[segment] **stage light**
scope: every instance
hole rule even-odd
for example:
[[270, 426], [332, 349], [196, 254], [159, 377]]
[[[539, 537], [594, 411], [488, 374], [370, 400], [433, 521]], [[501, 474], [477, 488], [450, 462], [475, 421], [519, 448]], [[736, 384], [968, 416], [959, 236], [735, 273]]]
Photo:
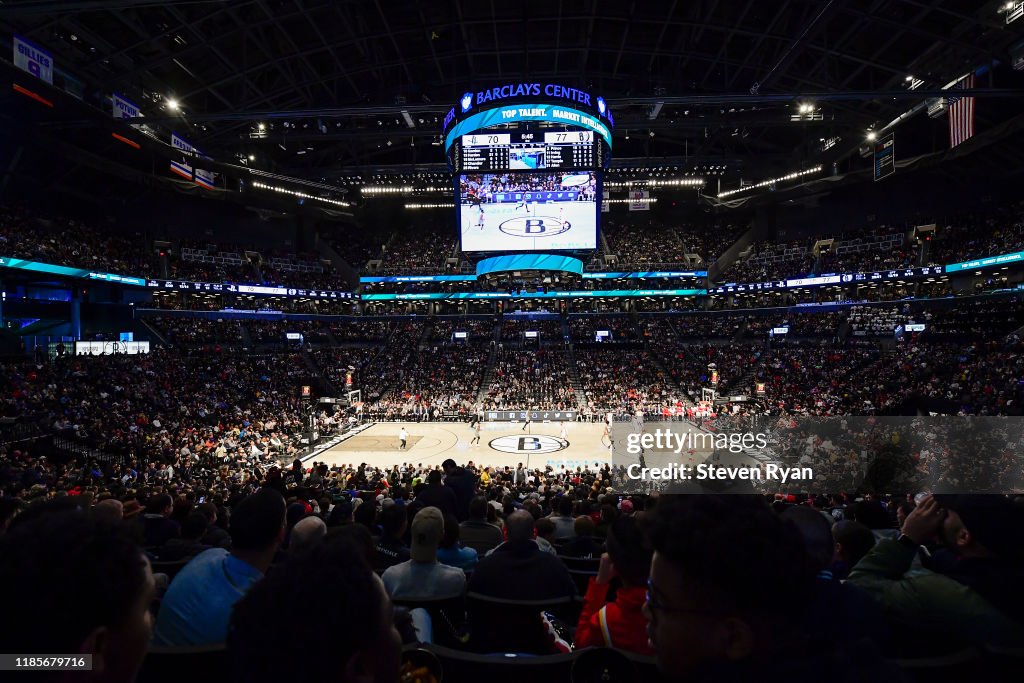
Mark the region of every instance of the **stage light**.
[[264, 123], [260, 122], [261, 123], [258, 123], [257, 127], [259, 131], [264, 131], [266, 127]]
[[255, 159], [255, 155], [253, 154], [249, 154], [248, 156], [248, 160], [250, 161], [254, 161]]
[[873, 131], [868, 131], [866, 137], [867, 140], [872, 142], [877, 138], [877, 134]]
[[173, 111], [177, 111], [179, 108], [179, 104], [177, 100], [173, 98], [169, 98], [166, 100], [166, 104], [169, 110]]

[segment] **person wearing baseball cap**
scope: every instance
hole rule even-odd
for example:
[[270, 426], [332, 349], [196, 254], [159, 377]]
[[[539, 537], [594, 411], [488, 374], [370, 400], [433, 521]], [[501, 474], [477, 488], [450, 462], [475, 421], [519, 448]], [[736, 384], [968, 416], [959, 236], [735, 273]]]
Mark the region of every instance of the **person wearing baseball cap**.
[[[945, 651], [953, 644], [971, 643], [1013, 647], [1024, 647], [1024, 558], [1022, 552], [1024, 529], [1024, 510], [1003, 495], [927, 496], [905, 520], [898, 539], [882, 539], [851, 571], [849, 581], [873, 594], [898, 632], [913, 633]], [[954, 554], [956, 560], [936, 571], [908, 573], [923, 544], [935, 539]]]
[[418, 511], [412, 521], [411, 530], [410, 560], [386, 568], [382, 577], [387, 592], [394, 599], [419, 600], [446, 599], [460, 596], [465, 592], [466, 580], [462, 569], [438, 563], [437, 551], [444, 534], [444, 516], [439, 508], [431, 506]]

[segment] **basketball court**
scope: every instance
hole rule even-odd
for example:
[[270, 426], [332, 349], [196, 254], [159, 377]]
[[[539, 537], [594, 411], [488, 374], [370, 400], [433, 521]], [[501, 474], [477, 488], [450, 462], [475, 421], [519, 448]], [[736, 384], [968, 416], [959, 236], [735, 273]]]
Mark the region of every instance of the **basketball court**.
[[[316, 456], [314, 460], [331, 465], [356, 465], [363, 463], [385, 468], [404, 463], [433, 466], [451, 458], [461, 465], [471, 461], [482, 467], [488, 466], [496, 468], [514, 467], [521, 463], [532, 469], [550, 466], [554, 469], [584, 467], [596, 468], [611, 462], [612, 452], [602, 423], [564, 422], [566, 439], [561, 438], [562, 423], [531, 423], [524, 432], [522, 423], [502, 422], [482, 422], [479, 444], [471, 444], [474, 434], [468, 423], [441, 422], [431, 423], [397, 422], [379, 422]], [[643, 456], [648, 467], [663, 467], [671, 462], [689, 465], [701, 464], [710, 454], [710, 450], [687, 450], [679, 454], [647, 450]], [[628, 465], [639, 461], [639, 456], [627, 454], [621, 444], [615, 444], [616, 464]], [[697, 431], [696, 427], [684, 422], [648, 423], [663, 426], [677, 432]], [[407, 450], [400, 450], [399, 432], [404, 427], [408, 433]]]

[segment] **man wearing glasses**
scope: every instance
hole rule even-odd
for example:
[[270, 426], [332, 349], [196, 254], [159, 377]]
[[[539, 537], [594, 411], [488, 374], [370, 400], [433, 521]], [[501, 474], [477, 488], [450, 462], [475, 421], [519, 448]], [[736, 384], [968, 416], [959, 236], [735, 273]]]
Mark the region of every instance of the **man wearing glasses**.
[[650, 640], [665, 679], [693, 683], [735, 681], [790, 682], [826, 674], [830, 681], [869, 680], [878, 675], [880, 659], [811, 648], [802, 622], [813, 599], [815, 574], [800, 535], [793, 525], [780, 520], [760, 497], [733, 495], [662, 496], [653, 517], [649, 536], [654, 549], [647, 599], [644, 609]]

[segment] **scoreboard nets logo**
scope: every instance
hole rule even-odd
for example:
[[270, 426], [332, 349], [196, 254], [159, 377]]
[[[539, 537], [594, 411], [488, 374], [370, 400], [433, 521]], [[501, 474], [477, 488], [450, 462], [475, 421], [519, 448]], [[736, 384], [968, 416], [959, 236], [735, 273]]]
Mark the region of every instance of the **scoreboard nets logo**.
[[512, 236], [529, 238], [554, 236], [568, 231], [572, 227], [569, 222], [552, 217], [534, 216], [527, 217], [516, 217], [502, 222], [499, 226], [500, 231]]
[[493, 439], [489, 443], [490, 448], [507, 454], [544, 454], [556, 452], [564, 449], [568, 446], [568, 442], [545, 435], [532, 435], [528, 436], [504, 436]]

